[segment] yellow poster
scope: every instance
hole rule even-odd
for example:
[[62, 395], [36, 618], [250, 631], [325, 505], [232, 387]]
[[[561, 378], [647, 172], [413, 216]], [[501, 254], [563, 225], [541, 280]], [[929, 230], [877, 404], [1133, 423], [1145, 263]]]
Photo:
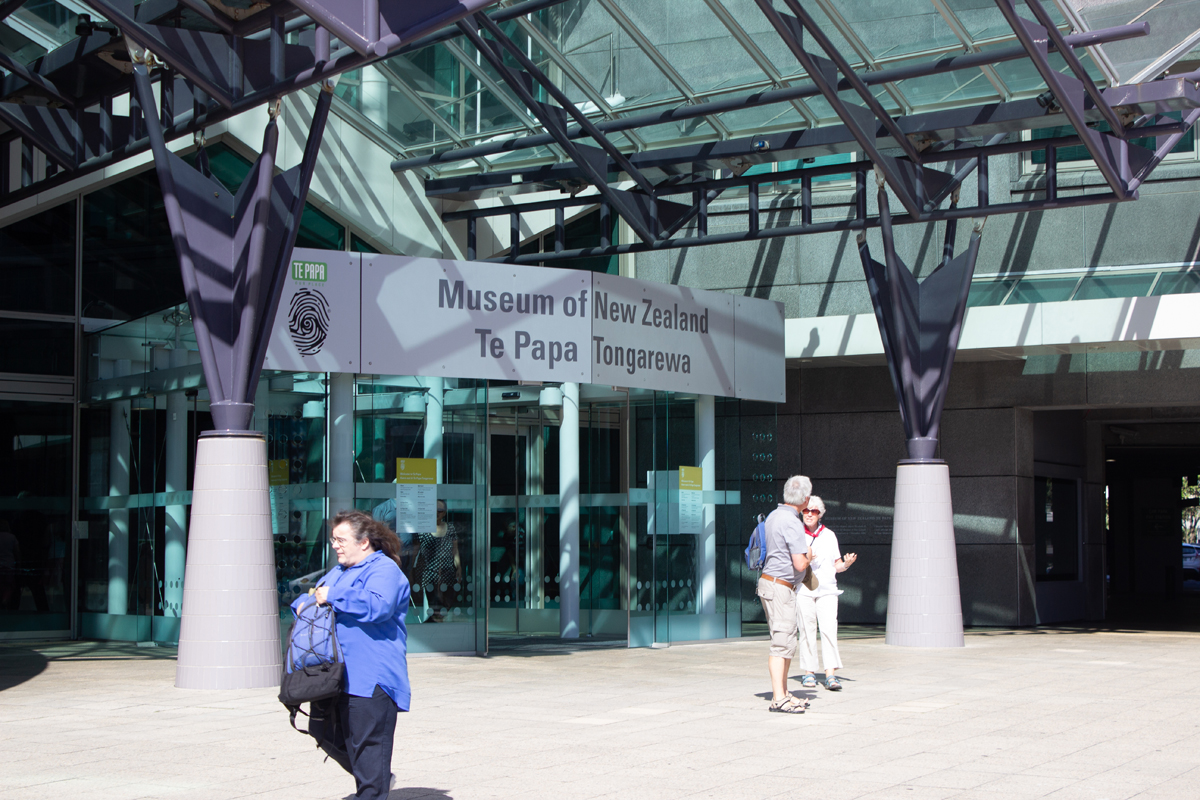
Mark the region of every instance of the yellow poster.
[[421, 458], [396, 458], [396, 484], [437, 484], [437, 460]]
[[278, 460], [269, 460], [268, 464], [269, 472], [269, 486], [281, 486], [289, 484], [289, 459], [280, 459]]
[[703, 489], [703, 468], [699, 467], [679, 466], [679, 486], [680, 490], [695, 490], [699, 491]]

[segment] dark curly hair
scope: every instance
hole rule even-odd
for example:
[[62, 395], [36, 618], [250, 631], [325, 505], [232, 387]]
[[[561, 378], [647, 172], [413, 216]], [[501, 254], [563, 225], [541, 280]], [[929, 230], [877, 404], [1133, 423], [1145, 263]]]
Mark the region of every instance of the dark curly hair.
[[384, 524], [376, 520], [368, 512], [356, 510], [344, 510], [337, 513], [332, 520], [330, 531], [343, 524], [349, 525], [355, 539], [360, 542], [368, 540], [373, 550], [383, 552], [399, 566], [401, 545], [397, 536]]

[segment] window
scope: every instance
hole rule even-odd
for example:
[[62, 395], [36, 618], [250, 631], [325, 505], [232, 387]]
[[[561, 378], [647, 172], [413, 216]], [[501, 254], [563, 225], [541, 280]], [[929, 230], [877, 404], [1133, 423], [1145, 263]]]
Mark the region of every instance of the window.
[[[1066, 167], [1080, 169], [1092, 168], [1094, 163], [1086, 147], [1082, 145], [1057, 148], [1057, 162], [1060, 169]], [[1196, 156], [1196, 147], [1195, 126], [1183, 136], [1164, 161], [1164, 163], [1183, 160], [1194, 160]], [[1075, 135], [1074, 127], [1068, 125], [1034, 130], [1026, 134], [1033, 141], [1045, 140]], [[1046, 150], [1035, 150], [1026, 154], [1026, 172], [1044, 169], [1046, 158]], [[1157, 145], [1155, 137], [1130, 138], [1129, 143], [1155, 152]], [[1101, 122], [1092, 127], [1099, 132], [1111, 132], [1111, 127], [1105, 122]], [[1181, 120], [1181, 112], [1169, 112], [1166, 116], [1176, 120]]]

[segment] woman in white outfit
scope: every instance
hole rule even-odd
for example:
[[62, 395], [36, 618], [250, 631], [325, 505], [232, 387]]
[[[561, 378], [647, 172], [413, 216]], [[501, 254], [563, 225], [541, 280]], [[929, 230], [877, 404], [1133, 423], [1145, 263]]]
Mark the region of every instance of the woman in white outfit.
[[834, 675], [834, 671], [842, 667], [837, 644], [837, 629], [838, 597], [842, 592], [837, 587], [836, 575], [846, 570], [858, 557], [853, 553], [841, 554], [836, 535], [820, 522], [826, 511], [823, 501], [815, 495], [809, 497], [806, 508], [801, 512], [807, 536], [811, 559], [811, 567], [818, 581], [818, 587], [812, 591], [799, 582], [796, 586], [797, 614], [799, 619], [801, 663], [806, 672], [800, 683], [804, 688], [815, 688], [817, 663], [816, 650], [817, 631], [820, 630], [826, 689], [837, 691], [841, 689], [841, 684]]

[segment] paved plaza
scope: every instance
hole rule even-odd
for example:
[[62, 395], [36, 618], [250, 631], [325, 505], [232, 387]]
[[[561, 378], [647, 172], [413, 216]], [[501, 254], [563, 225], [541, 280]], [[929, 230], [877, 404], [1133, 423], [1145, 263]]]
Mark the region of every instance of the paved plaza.
[[[1013, 800], [1044, 797], [1065, 800], [1179, 799], [1200, 797], [1200, 633], [1045, 630], [973, 632], [962, 650], [916, 650], [887, 647], [876, 629], [851, 634], [843, 644], [844, 692], [811, 691], [812, 707], [803, 717], [767, 713], [766, 642], [752, 640], [641, 650], [591, 647], [512, 651], [486, 658], [434, 657], [412, 659], [413, 711], [400, 717], [394, 766], [399, 782], [391, 800], [426, 798], [804, 798], [811, 800], [870, 798]], [[0, 646], [0, 799], [111, 799], [342, 798], [352, 794], [353, 780], [290, 727], [273, 691], [203, 692], [174, 689], [174, 653], [166, 649], [85, 642]]]

